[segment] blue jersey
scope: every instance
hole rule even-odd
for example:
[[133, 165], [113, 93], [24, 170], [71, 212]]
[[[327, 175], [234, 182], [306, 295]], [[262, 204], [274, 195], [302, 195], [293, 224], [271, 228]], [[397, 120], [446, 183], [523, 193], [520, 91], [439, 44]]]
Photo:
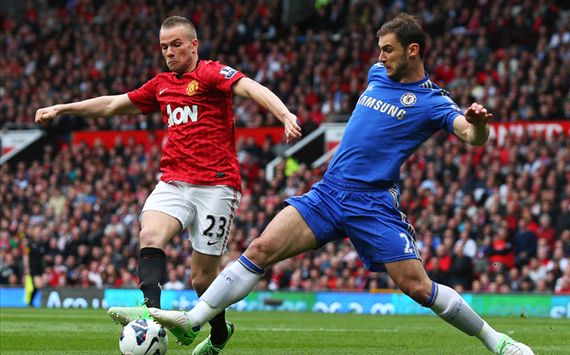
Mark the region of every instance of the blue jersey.
[[401, 83], [393, 81], [387, 76], [385, 68], [380, 62], [371, 67], [368, 74], [368, 87], [361, 95], [349, 120], [342, 140], [325, 175], [341, 181], [366, 185], [381, 185], [387, 182], [399, 182], [401, 166], [420, 145], [441, 128], [453, 133], [453, 120], [463, 113], [448, 95], [448, 93], [430, 81], [427, 75], [421, 80], [413, 83]]

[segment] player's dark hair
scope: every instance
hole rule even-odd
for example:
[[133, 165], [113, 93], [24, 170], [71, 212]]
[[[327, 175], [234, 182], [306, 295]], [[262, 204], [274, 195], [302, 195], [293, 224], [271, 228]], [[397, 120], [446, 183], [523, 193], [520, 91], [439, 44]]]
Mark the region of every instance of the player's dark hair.
[[186, 26], [188, 29], [189, 35], [191, 39], [193, 39], [197, 38], [197, 35], [195, 27], [192, 22], [188, 19], [184, 17], [180, 16], [172, 16], [163, 21], [161, 28], [171, 28], [182, 25], [182, 26]]
[[419, 56], [423, 59], [424, 55], [426, 36], [417, 17], [406, 13], [402, 13], [390, 21], [382, 25], [380, 29], [377, 32], [377, 36], [381, 37], [390, 33], [394, 33], [399, 43], [405, 48], [412, 43], [417, 43], [419, 46]]

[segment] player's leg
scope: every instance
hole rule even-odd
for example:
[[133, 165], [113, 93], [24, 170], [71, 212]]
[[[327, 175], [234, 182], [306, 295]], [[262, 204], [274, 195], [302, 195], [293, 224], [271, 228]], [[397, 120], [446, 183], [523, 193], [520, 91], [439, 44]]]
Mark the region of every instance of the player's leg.
[[430, 308], [444, 320], [469, 335], [479, 337], [489, 349], [501, 354], [532, 354], [531, 350], [523, 344], [518, 343], [491, 328], [472, 310], [458, 293], [446, 286], [433, 283], [424, 270], [414, 239], [414, 229], [399, 208], [398, 190], [394, 187], [384, 190], [365, 192], [352, 192], [349, 199], [345, 204], [351, 206], [345, 210], [346, 228], [353, 244], [367, 267], [373, 271], [379, 271], [384, 267], [401, 290], [417, 302]]
[[[235, 189], [227, 186], [199, 186], [189, 185], [187, 189], [189, 198], [196, 211], [196, 216], [190, 225], [189, 230], [190, 239], [193, 249], [191, 265], [192, 285], [199, 297], [203, 294], [218, 274], [221, 255], [227, 252], [227, 244], [232, 222], [241, 198], [241, 193]], [[194, 354], [214, 354], [221, 351], [233, 333], [233, 325], [225, 323], [225, 310], [210, 320], [211, 330], [210, 336], [195, 348]]]
[[151, 318], [147, 307], [160, 307], [161, 288], [165, 278], [166, 272], [166, 257], [163, 249], [165, 245], [170, 239], [181, 231], [181, 223], [177, 219], [162, 212], [152, 210], [143, 212], [141, 220], [140, 245], [138, 270], [139, 282], [139, 287], [143, 293], [144, 304], [134, 307], [111, 307], [108, 311], [109, 316], [117, 323], [124, 325], [135, 319], [143, 318], [141, 319]]
[[[221, 256], [207, 255], [194, 250], [191, 263], [192, 285], [198, 296], [202, 295], [213, 281], [218, 274], [218, 270]], [[198, 355], [205, 354], [215, 354], [220, 352], [225, 346], [233, 334], [234, 330], [233, 324], [225, 320], [225, 310], [218, 314], [209, 321], [211, 328], [210, 336], [197, 346], [193, 353]]]
[[[457, 292], [444, 285], [441, 285], [431, 281], [425, 271], [421, 261], [417, 259], [410, 259], [386, 263], [385, 265], [389, 274], [392, 279], [400, 289], [404, 293], [420, 304], [431, 309], [443, 319], [470, 336], [477, 335], [482, 329], [484, 322], [466, 303]], [[500, 338], [497, 332], [496, 341]]]
[[220, 273], [201, 297], [199, 302], [190, 312], [163, 311], [156, 309], [150, 309], [152, 316], [162, 324], [168, 327], [178, 326], [186, 332], [193, 331], [195, 336], [201, 326], [231, 305], [246, 297], [253, 289], [262, 276], [266, 268], [277, 262], [311, 249], [317, 247], [317, 241], [312, 231], [295, 207], [288, 206], [275, 217], [259, 238], [255, 239], [240, 258], [227, 267]]
[[146, 318], [150, 316], [147, 307], [160, 307], [161, 286], [166, 277], [166, 258], [163, 248], [175, 235], [179, 234], [193, 215], [193, 211], [189, 207], [177, 184], [159, 182], [145, 203], [141, 217], [141, 230], [139, 236], [140, 247], [138, 271], [140, 288], [143, 294], [145, 304], [137, 307], [112, 307], [107, 311], [114, 321], [124, 325], [137, 318]]
[[140, 288], [144, 295], [145, 303], [148, 307], [153, 307], [160, 308], [160, 302], [161, 288], [166, 276], [166, 256], [163, 249], [166, 244], [176, 235], [182, 231], [182, 225], [179, 220], [163, 212], [151, 210], [143, 212], [141, 220], [140, 243], [139, 265], [138, 272], [140, 284]]
[[498, 332], [488, 325], [466, 302], [456, 291], [447, 286], [433, 282], [428, 277], [420, 260], [414, 259], [409, 259], [384, 264], [390, 276], [402, 291], [420, 304], [431, 309], [441, 318], [466, 334], [472, 336], [477, 336], [489, 350], [497, 354], [519, 354], [524, 355], [533, 354], [532, 350], [527, 346], [519, 342], [514, 341], [506, 335]]

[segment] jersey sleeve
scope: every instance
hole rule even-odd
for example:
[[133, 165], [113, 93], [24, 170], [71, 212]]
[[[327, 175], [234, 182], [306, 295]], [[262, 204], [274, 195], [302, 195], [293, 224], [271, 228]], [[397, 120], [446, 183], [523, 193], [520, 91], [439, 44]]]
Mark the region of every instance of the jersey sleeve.
[[130, 100], [135, 106], [141, 110], [143, 114], [160, 111], [160, 105], [157, 99], [156, 93], [157, 77], [154, 77], [139, 88], [129, 92], [127, 94]]
[[208, 66], [207, 73], [208, 81], [211, 86], [218, 90], [223, 92], [227, 92], [231, 91], [231, 88], [234, 83], [245, 76], [244, 74], [229, 66], [224, 65], [218, 62], [211, 62]]
[[433, 104], [432, 109], [431, 120], [440, 128], [452, 133], [454, 132], [453, 123], [456, 118], [460, 115], [464, 115], [463, 111], [459, 108], [457, 104], [444, 92]]

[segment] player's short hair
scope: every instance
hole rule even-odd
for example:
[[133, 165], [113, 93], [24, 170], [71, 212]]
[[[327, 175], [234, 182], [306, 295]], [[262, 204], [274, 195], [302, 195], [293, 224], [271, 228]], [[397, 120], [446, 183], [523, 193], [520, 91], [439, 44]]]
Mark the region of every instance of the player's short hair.
[[380, 29], [377, 32], [377, 36], [381, 37], [390, 33], [394, 33], [397, 39], [404, 48], [413, 43], [418, 43], [419, 47], [419, 52], [420, 58], [424, 57], [425, 44], [426, 40], [426, 35], [421, 26], [419, 19], [412, 15], [406, 13], [402, 13], [390, 21], [382, 25]]
[[197, 35], [195, 27], [192, 22], [188, 19], [184, 17], [180, 16], [172, 16], [164, 20], [164, 21], [161, 26], [161, 29], [167, 29], [172, 28], [178, 26], [184, 26], [187, 28], [190, 39], [196, 39]]

